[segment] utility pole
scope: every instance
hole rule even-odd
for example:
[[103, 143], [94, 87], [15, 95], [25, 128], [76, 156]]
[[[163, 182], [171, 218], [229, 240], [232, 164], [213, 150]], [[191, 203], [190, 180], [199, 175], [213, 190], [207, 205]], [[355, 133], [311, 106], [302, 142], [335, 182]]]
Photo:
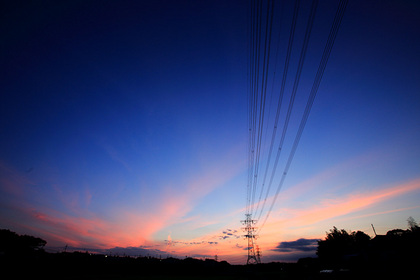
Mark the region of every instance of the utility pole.
[[376, 231], [372, 223], [371, 225], [375, 235], [375, 238], [377, 236]]
[[252, 219], [251, 214], [245, 214], [246, 218], [246, 219], [241, 221], [243, 225], [245, 225], [246, 226], [242, 229], [247, 233], [243, 236], [247, 238], [248, 248], [248, 252], [247, 265], [252, 264], [256, 264], [260, 263], [259, 259], [257, 259], [254, 248], [256, 245], [255, 241], [256, 237], [255, 233], [256, 227], [253, 226], [256, 222], [257, 221]]

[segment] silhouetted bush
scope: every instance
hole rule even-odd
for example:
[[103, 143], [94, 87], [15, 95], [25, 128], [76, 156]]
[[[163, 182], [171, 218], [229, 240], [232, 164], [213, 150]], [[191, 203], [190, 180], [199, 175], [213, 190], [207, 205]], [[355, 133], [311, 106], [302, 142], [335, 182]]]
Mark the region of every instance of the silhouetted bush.
[[43, 249], [47, 242], [43, 239], [27, 235], [19, 235], [14, 232], [4, 229], [0, 229], [0, 252], [6, 255], [29, 254], [35, 251], [39, 251]]
[[369, 246], [370, 237], [362, 231], [352, 232], [350, 233], [343, 229], [339, 230], [335, 227], [327, 234], [325, 240], [318, 241], [318, 245], [317, 254], [321, 261], [325, 264], [335, 267], [342, 266], [344, 263], [348, 265], [350, 261], [356, 261], [359, 259], [364, 258], [368, 250]]

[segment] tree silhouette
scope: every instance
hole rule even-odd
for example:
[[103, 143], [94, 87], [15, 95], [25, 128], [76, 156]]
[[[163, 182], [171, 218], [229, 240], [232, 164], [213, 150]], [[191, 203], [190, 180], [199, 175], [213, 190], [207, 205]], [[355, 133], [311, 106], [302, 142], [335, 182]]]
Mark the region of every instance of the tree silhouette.
[[365, 253], [369, 245], [370, 237], [362, 231], [352, 232], [350, 233], [343, 229], [339, 230], [334, 226], [327, 235], [325, 239], [318, 241], [318, 245], [317, 254], [321, 261], [327, 264], [336, 266], [342, 264], [347, 260], [353, 257], [353, 258]]
[[419, 226], [417, 222], [415, 221], [413, 217], [410, 216], [407, 220], [408, 224], [410, 230], [414, 232], [414, 231], [419, 230]]
[[4, 229], [0, 229], [0, 251], [7, 255], [26, 254], [31, 253], [42, 250], [44, 246], [48, 243], [43, 239], [27, 235], [19, 235], [14, 232]]

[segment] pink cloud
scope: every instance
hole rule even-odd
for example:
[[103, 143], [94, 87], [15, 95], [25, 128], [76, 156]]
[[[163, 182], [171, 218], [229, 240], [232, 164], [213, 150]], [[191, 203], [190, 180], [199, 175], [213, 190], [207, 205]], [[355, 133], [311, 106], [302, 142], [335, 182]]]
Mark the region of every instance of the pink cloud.
[[61, 246], [66, 244], [76, 247], [89, 247], [106, 248], [118, 246], [122, 247], [143, 245], [151, 241], [156, 233], [166, 227], [183, 220], [185, 215], [190, 212], [199, 200], [237, 174], [237, 168], [229, 168], [225, 166], [216, 166], [207, 173], [191, 179], [187, 186], [176, 186], [177, 191], [173, 188], [166, 188], [163, 194], [157, 198], [150, 198], [156, 201], [155, 207], [150, 212], [140, 207], [137, 211], [128, 209], [114, 211], [112, 216], [108, 218], [99, 218], [86, 207], [91, 203], [92, 195], [87, 187], [81, 190], [73, 191], [65, 190], [57, 185], [53, 185], [52, 192], [52, 197], [60, 202], [66, 208], [65, 212], [57, 210], [47, 206], [41, 206], [31, 199], [25, 198], [26, 181], [23, 176], [2, 166], [2, 172], [8, 172], [7, 176], [3, 176], [2, 180], [8, 184], [2, 184], [2, 189], [10, 194], [16, 202], [13, 208], [15, 215], [25, 216], [24, 226], [34, 232], [39, 232], [44, 238], [48, 239], [49, 245], [54, 244]]
[[[225, 260], [234, 264], [243, 264], [246, 260], [246, 256], [247, 252], [244, 249], [245, 240], [242, 235], [243, 233], [239, 227], [224, 227], [223, 229], [219, 229], [193, 239], [175, 239], [170, 235], [169, 235], [163, 250], [176, 256], [184, 257], [185, 256], [208, 257], [212, 258], [216, 255], [218, 255], [219, 260]], [[229, 238], [222, 238], [227, 237]]]
[[105, 247], [109, 244], [115, 243], [115, 241], [108, 233], [110, 229], [110, 225], [98, 218], [92, 217], [94, 218], [77, 217], [58, 212], [51, 209], [45, 209], [42, 212], [34, 209], [27, 212], [32, 217], [33, 221], [31, 223], [32, 228], [36, 228], [44, 234], [49, 236], [56, 242], [64, 242], [72, 246], [84, 246]]
[[[340, 188], [340, 184], [342, 185], [342, 180], [351, 173], [350, 171], [358, 170], [365, 167], [367, 168], [373, 165], [372, 163], [378, 164], [378, 162], [383, 162], [385, 156], [382, 149], [375, 149], [368, 153], [355, 156], [337, 164], [329, 167], [317, 174], [297, 184], [287, 187], [286, 184], [284, 188], [280, 193], [274, 205], [279, 205], [288, 204], [288, 202], [293, 201], [300, 200], [300, 197], [310, 194], [318, 195], [319, 191], [319, 187], [330, 182], [335, 181], [339, 178], [339, 184], [336, 185], [336, 188]], [[263, 198], [260, 202], [256, 202], [253, 206], [254, 209], [259, 209], [258, 214], [259, 214], [262, 206], [264, 206], [264, 210], [261, 216], [263, 218], [272, 203], [274, 196], [266, 198], [265, 206]], [[271, 196], [275, 191], [276, 185], [273, 185], [271, 189]], [[256, 214], [254, 218], [259, 218]]]
[[228, 240], [218, 239], [212, 238], [208, 239], [205, 237], [189, 240], [180, 240], [172, 241], [170, 246], [166, 247], [167, 251], [180, 256], [199, 256], [197, 255], [212, 257], [218, 255], [221, 260], [226, 260], [232, 263], [243, 263], [245, 259], [246, 251], [243, 246], [240, 246], [239, 243], [245, 243], [242, 239], [240, 240], [236, 239]]
[[311, 224], [334, 217], [340, 216], [369, 207], [380, 202], [411, 192], [420, 190], [420, 180], [418, 179], [403, 184], [371, 192], [352, 194], [344, 198], [339, 198], [323, 200], [319, 204], [308, 209], [295, 211], [295, 215], [301, 224]]
[[[363, 210], [372, 210], [372, 213], [361, 216], [345, 218], [346, 219], [360, 218], [366, 216], [382, 215], [400, 211], [415, 209], [419, 208], [420, 206], [415, 206], [398, 209], [392, 209], [379, 212], [373, 211], [378, 204], [386, 202], [401, 196], [413, 194], [420, 191], [420, 178], [399, 184], [384, 186], [375, 190], [348, 194], [347, 196], [338, 197], [327, 199], [322, 199], [318, 201], [313, 201], [311, 205], [305, 208], [285, 207], [277, 210], [273, 212], [270, 218], [260, 233], [260, 237], [257, 241], [266, 256], [280, 253], [275, 253], [269, 250], [276, 247], [280, 240], [295, 240], [302, 237], [315, 239], [323, 237], [314, 235], [318, 231], [324, 233], [324, 228], [318, 229], [318, 224], [329, 219], [338, 218]], [[288, 256], [282, 256], [287, 259]]]
[[273, 213], [263, 229], [264, 234], [270, 241], [275, 232], [288, 231], [297, 227], [301, 228], [304, 227], [309, 228], [318, 223], [329, 219], [339, 217], [376, 206], [378, 204], [392, 199], [402, 195], [406, 195], [413, 192], [420, 191], [420, 179], [416, 179], [408, 182], [392, 186], [387, 186], [373, 191], [359, 192], [350, 194], [346, 196], [329, 199], [324, 199], [312, 202], [313, 204], [305, 208], [295, 208], [291, 207], [278, 209], [275, 213]]
[[221, 161], [224, 163], [206, 167], [206, 172], [198, 175], [194, 175], [185, 185], [166, 186], [163, 191], [156, 200], [152, 210], [148, 209], [146, 211], [140, 207], [132, 209], [123, 209], [118, 211], [118, 216], [124, 217], [120, 224], [130, 225], [130, 231], [141, 233], [147, 240], [153, 240], [156, 233], [165, 228], [177, 223], [186, 221], [185, 216], [190, 213], [200, 200], [210, 193], [230, 180], [239, 173], [243, 166], [236, 164], [232, 164], [232, 160], [229, 155], [227, 159]]
[[371, 213], [363, 215], [355, 216], [353, 216], [347, 219], [359, 219], [361, 218], [375, 216], [389, 214], [404, 211], [416, 209], [420, 208], [420, 205], [417, 206], [409, 207], [395, 209], [384, 211]]

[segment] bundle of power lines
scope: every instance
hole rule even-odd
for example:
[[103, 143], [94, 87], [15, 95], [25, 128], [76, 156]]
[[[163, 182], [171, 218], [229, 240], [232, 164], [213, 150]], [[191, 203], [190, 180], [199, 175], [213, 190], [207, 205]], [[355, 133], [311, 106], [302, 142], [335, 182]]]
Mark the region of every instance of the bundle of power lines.
[[[250, 0], [248, 35], [249, 39], [248, 82], [248, 114], [247, 118], [249, 131], [247, 192], [246, 203], [246, 214], [256, 218], [260, 232], [271, 214], [292, 162], [316, 96], [347, 5], [347, 0], [336, 1], [338, 6], [330, 28], [315, 76], [310, 77], [313, 83], [309, 93], [298, 92], [307, 97], [306, 104], [300, 116], [300, 122], [293, 135], [287, 134], [299, 87], [307, 53], [314, 27], [319, 1], [314, 0], [310, 3], [303, 3], [299, 0], [295, 0], [289, 7], [288, 2], [284, 1], [262, 0]], [[291, 139], [290, 149], [284, 149], [286, 136]], [[295, 71], [292, 87], [290, 81], [289, 68]], [[277, 72], [277, 67], [282, 65], [281, 76]], [[287, 46], [281, 50], [281, 43], [287, 41]], [[282, 155], [286, 157], [283, 164], [279, 164]], [[302, 26], [300, 34], [298, 26]]]

